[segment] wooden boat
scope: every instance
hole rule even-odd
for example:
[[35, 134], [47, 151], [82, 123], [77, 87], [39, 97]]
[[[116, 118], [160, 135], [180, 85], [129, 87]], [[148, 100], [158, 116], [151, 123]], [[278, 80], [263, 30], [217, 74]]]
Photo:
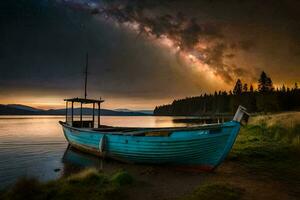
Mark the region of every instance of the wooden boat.
[[[218, 124], [212, 124], [193, 127], [169, 128], [138, 128], [118, 127], [100, 126], [100, 105], [103, 101], [97, 100], [75, 98], [65, 100], [72, 103], [72, 114], [70, 122], [60, 122], [63, 128], [64, 135], [71, 146], [80, 150], [100, 156], [120, 160], [125, 162], [134, 163], [164, 164], [189, 167], [193, 169], [208, 170], [213, 170], [224, 160], [232, 148], [241, 126], [241, 120], [248, 115], [245, 108], [239, 107], [232, 121]], [[81, 104], [93, 103], [93, 109], [92, 120], [88, 121], [82, 120], [82, 113], [79, 121], [73, 121], [73, 104], [77, 102]], [[94, 112], [96, 103], [98, 106], [98, 127], [94, 129], [95, 121]]]
[[[245, 108], [240, 105], [232, 121], [218, 124], [212, 124], [193, 127], [169, 128], [138, 128], [118, 127], [100, 126], [100, 106], [103, 100], [86, 99], [86, 83], [85, 85], [85, 98], [78, 98], [66, 99], [66, 121], [61, 123], [65, 137], [71, 146], [80, 150], [103, 157], [107, 157], [131, 163], [158, 164], [163, 164], [188, 167], [192, 169], [209, 170], [215, 169], [226, 157], [230, 151], [240, 130], [241, 122], [249, 117]], [[88, 104], [92, 104], [92, 120], [83, 120], [83, 111], [82, 106]], [[74, 103], [80, 103], [80, 120], [74, 120]], [[95, 116], [96, 104], [98, 117], [96, 123]], [[85, 84], [87, 81], [87, 66], [86, 71]], [[71, 109], [67, 108], [71, 102]]]

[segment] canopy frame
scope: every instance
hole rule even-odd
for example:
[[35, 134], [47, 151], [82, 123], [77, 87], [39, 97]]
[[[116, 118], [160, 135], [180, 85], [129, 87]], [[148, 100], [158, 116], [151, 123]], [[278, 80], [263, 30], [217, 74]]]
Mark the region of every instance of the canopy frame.
[[[101, 110], [101, 103], [103, 103], [105, 101], [100, 98], [99, 100], [92, 99], [80, 98], [76, 97], [78, 98], [64, 99], [64, 100], [66, 103], [66, 123], [72, 126], [72, 127], [81, 128], [95, 128], [95, 109], [97, 109], [98, 110], [97, 115], [98, 128], [100, 128], [101, 124], [100, 122]], [[92, 104], [92, 120], [83, 120], [83, 105], [87, 105], [88, 104]], [[80, 120], [78, 121], [74, 120], [74, 103], [80, 103]], [[68, 117], [68, 104], [71, 103], [71, 119], [69, 122]], [[97, 104], [97, 108], [96, 106]]]

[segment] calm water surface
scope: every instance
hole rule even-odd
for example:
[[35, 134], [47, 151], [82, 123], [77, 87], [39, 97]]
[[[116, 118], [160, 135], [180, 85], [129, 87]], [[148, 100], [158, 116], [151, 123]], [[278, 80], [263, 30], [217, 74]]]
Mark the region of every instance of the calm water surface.
[[[60, 126], [58, 123], [59, 120], [64, 120], [64, 116], [0, 116], [0, 188], [11, 184], [15, 182], [17, 178], [25, 176], [35, 177], [43, 181], [57, 178], [64, 174], [68, 174], [72, 169], [89, 166], [106, 167], [110, 169], [122, 167], [122, 168], [131, 166], [112, 161], [104, 161], [99, 158], [84, 154], [69, 148], [67, 143], [64, 137]], [[104, 116], [100, 119], [102, 124], [116, 126], [141, 127], [163, 127], [186, 126], [186, 124], [174, 122], [172, 117], [135, 116], [126, 117]]]

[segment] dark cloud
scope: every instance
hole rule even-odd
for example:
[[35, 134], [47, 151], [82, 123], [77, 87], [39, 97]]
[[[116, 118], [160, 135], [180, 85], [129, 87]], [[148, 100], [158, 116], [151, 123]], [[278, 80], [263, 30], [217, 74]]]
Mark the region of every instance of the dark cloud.
[[[223, 39], [222, 27], [210, 22], [211, 23], [205, 22], [200, 23], [198, 19], [179, 11], [177, 12], [172, 10], [163, 12], [154, 10], [157, 7], [161, 7], [160, 2], [152, 1], [151, 6], [147, 7], [147, 4], [141, 6], [141, 1], [117, 1], [109, 2], [109, 1], [104, 4], [99, 6], [99, 12], [96, 12], [104, 16], [113, 19], [120, 23], [130, 22], [139, 24], [139, 29], [140, 33], [144, 33], [147, 35], [154, 35], [158, 38], [162, 36], [166, 36], [169, 38], [179, 47], [181, 51], [188, 54], [192, 52], [200, 62], [207, 64], [213, 70], [215, 74], [223, 78], [225, 82], [230, 83], [239, 75], [234, 72], [239, 71], [245, 71], [242, 69], [236, 69], [228, 65], [224, 61], [225, 48], [226, 39], [222, 40], [222, 44], [219, 44], [219, 39]], [[232, 47], [245, 50], [250, 50], [254, 45], [249, 41], [240, 41]], [[200, 42], [205, 43], [211, 43], [206, 49], [200, 49], [195, 46]], [[152, 12], [152, 15], [147, 14], [150, 8]], [[166, 4], [175, 3], [168, 0]]]
[[234, 58], [235, 55], [232, 53], [228, 54], [226, 54], [225, 57], [230, 59]]
[[[281, 0], [275, 2], [268, 0], [263, 3], [257, 0], [231, 0], [227, 2], [206, 0], [202, 1], [192, 0], [188, 1], [176, 0], [169, 0], [161, 1], [155, 0], [149, 1], [127, 0], [101, 1], [93, 10], [98, 9], [96, 13], [107, 18], [113, 19], [121, 24], [129, 22], [134, 22], [139, 24], [139, 29], [140, 33], [154, 35], [158, 38], [162, 36], [166, 36], [174, 41], [176, 45], [180, 47], [180, 51], [190, 54], [195, 55], [198, 60], [209, 65], [215, 74], [223, 78], [225, 82], [229, 83], [238, 78], [241, 73], [235, 73], [248, 71], [248, 74], [254, 74], [252, 69], [247, 69], [236, 67], [242, 65], [233, 59], [233, 53], [236, 58], [240, 50], [248, 52], [262, 50], [258, 43], [265, 38], [272, 37], [278, 33], [293, 39], [296, 44], [291, 44], [286, 51], [290, 51], [292, 55], [298, 55], [300, 48], [297, 41], [299, 41], [299, 34], [295, 34], [300, 27], [298, 22], [300, 18], [298, 14], [300, 11], [299, 2], [294, 0], [285, 1]], [[209, 44], [206, 49], [199, 49], [196, 45], [200, 42]], [[259, 58], [269, 53], [271, 49], [264, 49], [263, 55], [258, 55]], [[220, 49], [220, 43], [226, 45], [226, 48]], [[267, 30], [271, 30], [275, 33], [267, 33]], [[217, 50], [211, 50], [216, 46]], [[232, 61], [227, 62], [228, 58]], [[278, 43], [274, 40], [274, 44]]]
[[[235, 0], [223, 1], [205, 0], [201, 1], [195, 0], [186, 1], [180, 0], [148, 0], [144, 1], [136, 0], [105, 0], [9, 0], [0, 2], [0, 97], [10, 93], [17, 88], [20, 93], [32, 90], [39, 94], [44, 95], [50, 94], [71, 95], [78, 93], [83, 87], [82, 75], [86, 51], [90, 53], [90, 82], [89, 89], [96, 95], [102, 94], [116, 98], [126, 97], [156, 99], [182, 97], [221, 89], [228, 89], [237, 77], [250, 82], [256, 81], [256, 77], [260, 70], [265, 70], [270, 74], [275, 83], [299, 81], [300, 52], [299, 37], [300, 6], [298, 1], [291, 0], [265, 1]], [[158, 41], [166, 37], [173, 42], [174, 49], [161, 46]], [[208, 78], [206, 67], [214, 74], [224, 81]], [[181, 55], [192, 56], [192, 62], [186, 62]], [[134, 30], [130, 29], [134, 24]], [[179, 51], [174, 53], [175, 48]]]
[[254, 40], [244, 40], [240, 41], [230, 44], [230, 48], [234, 49], [235, 50], [240, 50], [249, 51], [253, 49], [254, 49], [255, 45]]
[[194, 74], [190, 71], [183, 68], [184, 64], [179, 62], [175, 56], [148, 40], [137, 38], [135, 34], [114, 26], [104, 21], [98, 20], [86, 13], [62, 7], [58, 4], [47, 4], [43, 10], [33, 2], [32, 6], [26, 3], [27, 7], [23, 17], [19, 15], [22, 8], [11, 7], [6, 16], [8, 20], [1, 23], [3, 28], [0, 32], [1, 40], [1, 46], [0, 50], [3, 57], [0, 61], [0, 86], [2, 95], [7, 95], [14, 90], [34, 92], [43, 95], [79, 95], [83, 87], [83, 69], [85, 62], [85, 54], [89, 51], [90, 63], [90, 69], [89, 88], [90, 94], [112, 97], [141, 98], [164, 98], [172, 96], [185, 96], [188, 91], [195, 94], [202, 88], [193, 82]]

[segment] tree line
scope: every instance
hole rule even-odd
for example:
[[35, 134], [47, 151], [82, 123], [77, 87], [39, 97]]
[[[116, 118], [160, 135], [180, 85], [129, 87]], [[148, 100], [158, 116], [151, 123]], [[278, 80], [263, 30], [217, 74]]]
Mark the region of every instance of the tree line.
[[205, 94], [194, 97], [188, 97], [184, 99], [174, 100], [172, 104], [157, 106], [154, 111], [154, 115], [182, 116], [195, 115], [193, 116], [202, 115], [227, 114], [233, 114], [239, 105], [246, 107], [248, 111], [253, 113], [258, 112], [274, 112], [283, 111], [300, 110], [300, 90], [297, 83], [291, 88], [287, 87], [284, 85], [280, 88], [274, 88], [271, 78], [263, 71], [258, 80], [258, 88], [255, 90], [253, 86], [246, 83], [242, 84], [242, 80], [238, 79], [233, 89], [228, 92], [224, 91], [214, 92], [214, 94]]

